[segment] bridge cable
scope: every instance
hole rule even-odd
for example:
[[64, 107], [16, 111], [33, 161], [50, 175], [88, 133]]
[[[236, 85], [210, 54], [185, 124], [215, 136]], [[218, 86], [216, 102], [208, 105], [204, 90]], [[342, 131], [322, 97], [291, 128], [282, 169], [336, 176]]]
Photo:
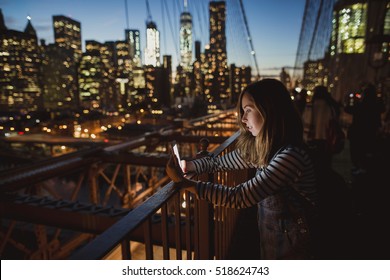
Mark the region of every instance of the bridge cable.
[[[167, 8], [167, 3], [163, 0], [163, 1], [165, 8], [165, 9], [168, 19], [169, 26], [171, 31], [171, 34], [173, 42], [176, 42], [177, 36], [175, 37], [174, 29], [172, 25], [171, 18], [168, 7]], [[179, 61], [180, 58], [179, 53], [177, 48], [177, 44], [173, 44], [175, 48], [176, 56]]]
[[256, 54], [255, 50], [254, 50], [252, 38], [250, 34], [249, 26], [248, 23], [244, 7], [243, 2], [242, 0], [239, 0], [240, 5], [242, 14], [244, 21], [248, 38], [248, 41], [250, 45], [251, 54], [252, 54], [255, 65], [256, 70], [257, 74], [256, 76], [258, 80], [260, 77], [260, 73], [257, 61]]

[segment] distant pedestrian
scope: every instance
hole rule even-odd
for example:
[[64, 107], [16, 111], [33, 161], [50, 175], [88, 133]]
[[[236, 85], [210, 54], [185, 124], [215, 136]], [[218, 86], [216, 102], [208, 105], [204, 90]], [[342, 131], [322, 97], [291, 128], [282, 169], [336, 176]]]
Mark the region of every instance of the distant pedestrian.
[[376, 95], [376, 87], [372, 84], [368, 84], [363, 87], [362, 94], [359, 101], [350, 106], [345, 107], [345, 112], [351, 114], [353, 118], [352, 123], [348, 130], [348, 136], [350, 143], [350, 150], [351, 160], [354, 166], [353, 172], [357, 174], [366, 172], [369, 163], [369, 159], [372, 158], [382, 123], [381, 120], [381, 115], [385, 110], [383, 103], [379, 101]]
[[279, 77], [280, 75], [280, 80], [286, 87], [288, 90], [291, 86], [291, 78], [290, 76], [286, 71], [284, 67], [281, 70], [280, 74]]
[[318, 168], [324, 168], [322, 167], [330, 168], [333, 154], [332, 148], [329, 143], [331, 135], [329, 133], [332, 123], [333, 122], [337, 124], [339, 123], [339, 117], [340, 111], [338, 107], [337, 102], [333, 99], [325, 86], [315, 86], [311, 103], [306, 105], [304, 119], [308, 129], [306, 132], [305, 139], [315, 152], [317, 164]]
[[305, 89], [301, 89], [299, 92], [298, 90], [294, 96], [294, 103], [296, 107], [301, 115], [302, 116], [306, 106], [307, 100], [307, 90]]

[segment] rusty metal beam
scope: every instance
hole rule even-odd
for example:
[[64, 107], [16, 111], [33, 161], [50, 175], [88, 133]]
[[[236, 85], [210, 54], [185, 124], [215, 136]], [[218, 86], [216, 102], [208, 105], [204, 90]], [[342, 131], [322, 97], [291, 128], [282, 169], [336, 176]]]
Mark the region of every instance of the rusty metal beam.
[[[168, 142], [175, 141], [179, 143], [195, 143], [199, 144], [202, 139], [206, 137], [204, 136], [203, 136], [182, 135], [178, 133], [174, 133], [176, 134], [164, 135], [160, 136], [160, 140], [163, 142]], [[220, 144], [227, 140], [228, 138], [229, 137], [219, 136], [208, 137], [209, 142], [212, 143]]]
[[100, 156], [99, 159], [105, 162], [111, 163], [115, 163], [130, 164], [140, 166], [149, 166], [162, 167], [166, 166], [166, 164], [169, 158], [169, 154], [153, 155], [145, 153], [127, 153], [115, 154], [105, 153]]
[[100, 234], [131, 211], [128, 209], [118, 209], [110, 207], [105, 207], [62, 200], [55, 200], [44, 197], [22, 196], [2, 196], [0, 203], [0, 216], [3, 218], [28, 222], [36, 224], [40, 224], [87, 233]]
[[59, 175], [65, 175], [83, 169], [97, 161], [97, 159], [93, 158], [93, 155], [101, 153], [102, 149], [101, 147], [95, 147], [90, 149], [68, 154], [62, 156], [36, 162], [30, 165], [16, 168], [0, 173], [0, 193], [16, 191], [31, 185]]
[[[229, 128], [225, 127], [209, 127], [206, 125], [200, 127], [196, 130], [199, 131], [207, 131], [224, 132], [235, 132], [239, 129], [237, 127], [233, 127]], [[225, 140], [228, 138], [227, 136]]]
[[70, 174], [78, 170], [84, 169], [97, 160], [91, 158], [87, 159], [79, 158], [72, 158], [66, 160], [55, 162], [57, 163], [48, 163], [43, 165], [30, 167], [30, 169], [18, 174], [13, 174], [7, 175], [0, 177], [0, 193], [15, 191], [45, 180], [56, 176]]
[[[23, 195], [19, 196], [6, 194], [0, 198], [0, 215], [2, 218], [44, 225], [91, 234], [100, 234], [129, 213], [130, 209], [107, 207], [98, 206], [93, 204], [88, 204], [63, 200], [57, 200], [45, 197]], [[154, 244], [158, 245], [162, 245], [161, 228], [161, 217], [158, 214], [152, 223]], [[139, 228], [129, 236], [130, 240], [142, 242], [144, 241], [142, 230]], [[174, 244], [174, 238], [175, 234], [170, 233], [169, 242], [170, 246]], [[170, 232], [174, 230], [170, 227]]]

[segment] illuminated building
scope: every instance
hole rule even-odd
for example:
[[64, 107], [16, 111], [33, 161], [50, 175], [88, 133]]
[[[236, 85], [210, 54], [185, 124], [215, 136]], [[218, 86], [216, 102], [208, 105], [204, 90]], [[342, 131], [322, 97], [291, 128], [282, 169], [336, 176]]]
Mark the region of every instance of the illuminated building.
[[153, 21], [148, 21], [147, 23], [146, 36], [146, 40], [145, 57], [144, 64], [147, 65], [151, 65], [155, 67], [161, 66], [160, 65], [160, 37], [159, 32], [156, 25]]
[[[333, 10], [332, 29], [329, 50], [329, 87], [334, 97], [338, 100], [342, 100], [345, 95], [352, 91], [359, 89], [362, 82], [371, 82], [378, 85], [380, 81], [387, 82], [389, 70], [389, 12], [390, 6], [389, 1], [385, 0], [371, 1], [364, 1], [360, 0], [350, 1], [341, 0], [336, 3]], [[388, 29], [384, 28], [387, 24]]]
[[[159, 67], [154, 67], [150, 65], [145, 65], [145, 91], [146, 95], [144, 100], [150, 110], [162, 109], [161, 106], [170, 107], [170, 90], [171, 64], [171, 56], [163, 56], [163, 66]], [[154, 113], [151, 111], [152, 115]]]
[[[202, 57], [201, 50], [201, 42], [199, 41], [195, 41], [195, 60], [193, 64], [193, 85], [194, 95], [199, 97], [204, 100], [204, 76], [205, 72], [203, 68], [204, 58], [204, 54]], [[202, 59], [203, 56], [203, 61]]]
[[75, 81], [75, 71], [69, 68], [72, 63], [72, 58], [68, 56], [69, 52], [65, 49], [61, 48], [54, 44], [46, 45], [43, 40], [41, 46], [43, 55], [42, 66], [42, 76], [43, 92], [44, 108], [50, 110], [73, 109], [78, 105], [78, 96], [76, 95], [77, 89]]
[[42, 110], [43, 105], [40, 75], [41, 59], [36, 33], [31, 23], [31, 19], [28, 17], [28, 22], [24, 32], [9, 30], [6, 28], [1, 10], [0, 11], [0, 38], [1, 42], [0, 55], [0, 109], [4, 111], [29, 110], [29, 111]]
[[[88, 108], [99, 108], [105, 111], [114, 111], [118, 103], [115, 98], [116, 94], [115, 85], [115, 77], [114, 73], [115, 69], [114, 64], [114, 45], [102, 43], [94, 40], [85, 40], [85, 46], [86, 52], [83, 54], [78, 71], [79, 88], [80, 100], [81, 106], [85, 106], [89, 102], [83, 102], [86, 88], [90, 89], [91, 96], [97, 95], [91, 90], [97, 88], [99, 97], [93, 100], [99, 100], [89, 104]], [[88, 77], [83, 74], [88, 73], [88, 63], [91, 67], [92, 72]], [[84, 84], [82, 88], [80, 78], [84, 78]], [[88, 80], [92, 81], [93, 85], [87, 86]], [[87, 54], [91, 56], [89, 60]], [[80, 70], [83, 69], [84, 73]]]
[[129, 54], [132, 61], [132, 67], [130, 79], [129, 84], [129, 95], [128, 102], [127, 106], [130, 107], [142, 103], [144, 99], [145, 77], [144, 70], [142, 66], [141, 55], [140, 31], [132, 29], [126, 29], [125, 31], [126, 39], [127, 43], [128, 41], [130, 53]]
[[85, 48], [87, 53], [90, 52], [96, 52], [100, 53], [101, 47], [102, 49], [102, 44], [100, 42], [93, 40], [86, 40], [85, 43]]
[[184, 5], [184, 11], [180, 16], [180, 64], [183, 69], [184, 72], [190, 72], [192, 67], [192, 47], [193, 43], [192, 38], [192, 19], [191, 15], [187, 10], [187, 1], [185, 0]]
[[187, 1], [185, 0], [184, 3], [184, 10], [180, 16], [180, 28], [179, 32], [180, 36], [180, 40], [179, 44], [180, 48], [180, 62], [176, 70], [175, 82], [175, 86], [173, 90], [173, 95], [175, 99], [175, 105], [182, 103], [184, 99], [193, 100], [192, 92], [193, 94], [192, 87], [193, 76], [192, 71], [192, 43], [193, 45], [192, 36], [192, 19], [191, 15], [187, 10]]
[[102, 87], [103, 81], [104, 66], [101, 59], [100, 52], [100, 44], [95, 41], [88, 41], [86, 49], [88, 50], [82, 55], [78, 69], [78, 82], [79, 88], [80, 106], [83, 108], [93, 109], [97, 109], [101, 107], [101, 97], [103, 97]]
[[130, 93], [128, 107], [132, 107], [133, 105], [137, 105], [143, 103], [145, 100], [145, 86], [146, 88], [145, 82], [146, 84], [145, 77], [145, 71], [143, 67], [141, 67], [135, 66], [137, 67], [133, 67], [132, 74], [132, 78], [130, 81]]
[[119, 95], [120, 100], [119, 109], [126, 108], [130, 102], [130, 82], [132, 78], [132, 60], [130, 56], [130, 50], [129, 45], [127, 41], [115, 41], [115, 51], [114, 58], [115, 56], [116, 77], [116, 81], [119, 86]]
[[81, 23], [63, 15], [56, 15], [52, 17], [53, 21], [54, 37], [55, 41], [54, 45], [45, 46], [44, 48], [46, 53], [45, 56], [46, 61], [43, 69], [44, 81], [44, 97], [46, 106], [53, 109], [58, 108], [77, 108], [79, 100], [77, 82], [77, 66], [80, 60], [82, 52], [81, 47]]
[[53, 18], [54, 34], [55, 44], [59, 47], [71, 51], [73, 57], [76, 62], [81, 58], [82, 51], [81, 44], [81, 26], [80, 22], [74, 20], [68, 17], [61, 15], [54, 15]]
[[232, 100], [230, 101], [234, 104], [238, 103], [238, 98], [243, 89], [249, 85], [251, 81], [251, 67], [247, 66], [236, 67], [236, 65], [235, 64], [231, 64], [230, 69], [230, 81]]
[[128, 42], [129, 46], [129, 51], [130, 57], [135, 65], [136, 66], [141, 66], [141, 55], [140, 36], [140, 30], [126, 29], [125, 32], [126, 41]]
[[326, 60], [324, 59], [318, 59], [320, 60], [312, 61], [306, 61], [304, 64], [304, 71], [303, 76], [302, 85], [306, 90], [313, 91], [315, 87], [319, 85], [328, 86], [327, 76], [328, 74], [327, 72], [328, 70], [326, 66]]
[[101, 98], [102, 100], [101, 105], [103, 110], [108, 111], [116, 111], [120, 103], [118, 89], [117, 85], [115, 81], [116, 77], [116, 70], [114, 58], [115, 46], [114, 42], [106, 42], [100, 45], [100, 51], [101, 61], [103, 65], [104, 70], [102, 76]]
[[163, 56], [162, 75], [162, 80], [160, 84], [161, 88], [161, 104], [167, 107], [170, 107], [171, 103], [171, 90], [172, 70], [172, 57], [169, 55], [165, 55]]
[[145, 88], [144, 73], [143, 69], [135, 64], [131, 57], [131, 50], [128, 41], [109, 41], [102, 43], [92, 40], [86, 40], [86, 50], [81, 59], [79, 69], [79, 84], [80, 102], [82, 106], [89, 108], [98, 108], [109, 112], [126, 110], [133, 105], [139, 103], [139, 97], [138, 88]]
[[211, 1], [209, 5], [210, 19], [209, 18], [210, 28], [210, 40], [209, 47], [205, 53], [206, 55], [207, 73], [205, 77], [205, 93], [209, 103], [212, 103], [225, 105], [229, 105], [230, 98], [229, 85], [229, 73], [227, 63], [226, 38], [225, 30], [226, 18], [226, 1]]
[[367, 3], [356, 3], [351, 5], [341, 7], [334, 11], [334, 17], [332, 22], [334, 27], [331, 39], [331, 55], [339, 54], [344, 53], [346, 54], [351, 53], [364, 53], [365, 47], [365, 40], [367, 16]]

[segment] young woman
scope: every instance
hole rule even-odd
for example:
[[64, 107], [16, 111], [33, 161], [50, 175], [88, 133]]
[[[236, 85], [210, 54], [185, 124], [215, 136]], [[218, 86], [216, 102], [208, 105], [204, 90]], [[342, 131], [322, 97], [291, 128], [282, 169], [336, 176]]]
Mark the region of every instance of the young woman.
[[234, 187], [230, 187], [212, 183], [190, 180], [184, 176], [175, 157], [171, 157], [166, 168], [167, 173], [178, 186], [197, 194], [200, 199], [206, 199], [217, 205], [235, 208], [258, 206], [258, 220], [260, 239], [260, 252], [262, 259], [308, 259], [312, 258], [311, 236], [308, 215], [315, 207], [317, 201], [316, 182], [312, 162], [303, 145], [303, 128], [300, 116], [293, 104], [288, 91], [282, 83], [273, 79], [264, 79], [250, 85], [241, 93], [237, 107], [238, 113], [238, 121], [241, 133], [234, 151], [226, 155], [217, 158], [207, 157], [185, 162], [185, 172], [208, 173], [220, 170], [227, 170], [253, 168], [257, 169], [256, 175], [245, 182]]

